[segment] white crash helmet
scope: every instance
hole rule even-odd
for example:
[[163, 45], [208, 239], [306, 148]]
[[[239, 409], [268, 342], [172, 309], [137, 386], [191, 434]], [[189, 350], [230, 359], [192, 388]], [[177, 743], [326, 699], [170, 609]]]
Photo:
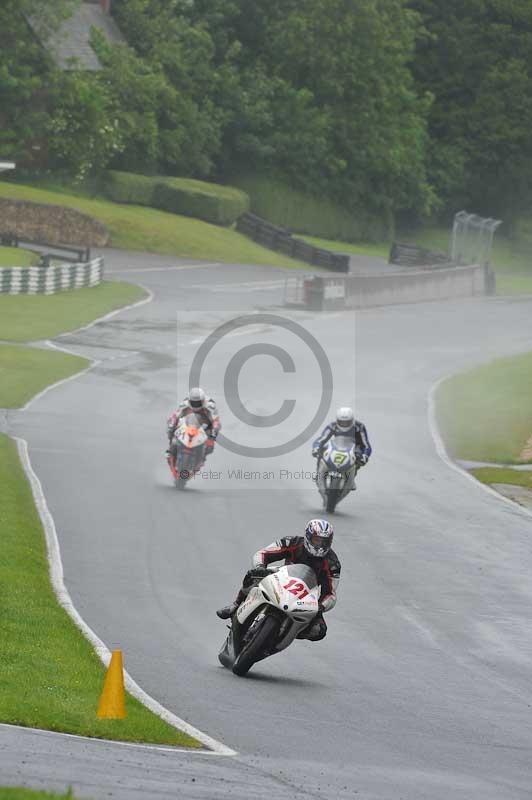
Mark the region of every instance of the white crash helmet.
[[336, 417], [336, 424], [341, 428], [349, 428], [353, 426], [354, 420], [354, 414], [353, 410], [349, 407], [342, 407], [337, 410]]
[[204, 391], [201, 388], [198, 387], [190, 389], [188, 400], [190, 407], [194, 409], [198, 409], [202, 408], [205, 404], [206, 396]]
[[305, 548], [309, 554], [315, 557], [324, 558], [329, 552], [332, 545], [334, 534], [333, 527], [327, 520], [321, 519], [313, 519], [308, 522], [304, 534], [304, 544]]

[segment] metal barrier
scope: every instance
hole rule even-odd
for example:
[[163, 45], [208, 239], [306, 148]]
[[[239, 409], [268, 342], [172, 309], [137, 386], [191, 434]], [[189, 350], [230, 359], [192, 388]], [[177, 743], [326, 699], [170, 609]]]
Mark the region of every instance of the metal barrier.
[[245, 213], [237, 220], [236, 227], [238, 231], [248, 236], [264, 246], [310, 264], [336, 272], [345, 273], [349, 271], [350, 257], [346, 255], [318, 248], [301, 239], [294, 237], [289, 230], [273, 224], [251, 213]]
[[16, 233], [5, 232], [0, 234], [0, 245], [11, 247], [27, 247], [28, 249], [39, 248], [38, 252], [45, 250], [41, 253], [40, 262], [42, 266], [49, 266], [52, 260], [58, 260], [72, 263], [73, 259], [78, 263], [86, 263], [90, 261], [91, 257], [90, 247], [76, 247], [69, 245], [58, 245], [43, 241], [33, 240], [18, 236]]
[[395, 265], [411, 267], [422, 266], [429, 267], [450, 266], [452, 263], [451, 259], [443, 253], [420, 247], [410, 244], [393, 241], [390, 251], [388, 262]]

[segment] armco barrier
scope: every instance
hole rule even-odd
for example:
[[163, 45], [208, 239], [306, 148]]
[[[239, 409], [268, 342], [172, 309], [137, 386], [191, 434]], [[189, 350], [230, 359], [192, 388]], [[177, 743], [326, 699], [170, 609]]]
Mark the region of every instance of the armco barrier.
[[486, 267], [477, 265], [462, 267], [441, 268], [435, 271], [424, 270], [375, 275], [338, 275], [334, 276], [308, 275], [291, 276], [286, 279], [284, 301], [286, 306], [305, 308], [312, 310], [331, 310], [337, 308], [365, 308], [406, 303], [414, 303], [483, 295], [492, 293], [492, 275]]
[[294, 236], [289, 230], [272, 224], [251, 213], [245, 213], [237, 220], [236, 229], [266, 247], [316, 266], [336, 272], [345, 273], [349, 271], [350, 256], [318, 248]]
[[452, 262], [448, 256], [440, 252], [431, 250], [407, 243], [402, 243], [394, 241], [391, 246], [388, 262], [395, 265], [410, 267], [432, 267], [453, 266]]
[[54, 294], [66, 290], [98, 285], [102, 281], [104, 268], [104, 258], [98, 258], [85, 263], [69, 264], [47, 267], [43, 266], [25, 267], [0, 268], [0, 294]]

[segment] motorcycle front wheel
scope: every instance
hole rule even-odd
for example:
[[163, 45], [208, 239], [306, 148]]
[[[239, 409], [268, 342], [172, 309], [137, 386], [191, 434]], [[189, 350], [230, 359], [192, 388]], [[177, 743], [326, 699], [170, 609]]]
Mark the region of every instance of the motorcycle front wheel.
[[235, 675], [244, 676], [256, 661], [260, 660], [268, 643], [276, 638], [279, 632], [280, 626], [280, 620], [270, 614], [265, 617], [263, 622], [259, 629], [250, 642], [243, 649], [234, 662], [232, 670]]
[[326, 510], [329, 514], [334, 512], [340, 496], [341, 490], [337, 489], [328, 489], [327, 494]]

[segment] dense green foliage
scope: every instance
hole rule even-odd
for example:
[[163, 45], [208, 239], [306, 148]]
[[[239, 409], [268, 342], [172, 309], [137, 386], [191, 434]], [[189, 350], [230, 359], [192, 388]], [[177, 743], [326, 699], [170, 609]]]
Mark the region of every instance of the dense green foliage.
[[[113, 13], [129, 45], [111, 46], [95, 33], [92, 42], [104, 67], [100, 73], [59, 72], [27, 24], [24, 14], [46, 13], [48, 24], [58, 23], [76, 0], [4, 0], [0, 12], [0, 144], [2, 156], [65, 171], [79, 178], [110, 169], [231, 182], [240, 174], [278, 176], [296, 192], [341, 207], [353, 218], [378, 226], [398, 212], [412, 220], [439, 208], [454, 210], [462, 206], [513, 220], [532, 205], [532, 6], [528, 0], [206, 0], [114, 0]], [[175, 194], [163, 189], [164, 203], [174, 204]]]
[[276, 224], [286, 227], [295, 232], [346, 242], [353, 241], [368, 241], [380, 242], [390, 240], [393, 236], [393, 217], [391, 213], [383, 209], [379, 212], [368, 213], [363, 204], [359, 209], [349, 211], [333, 200], [323, 196], [319, 197], [295, 188], [279, 178], [254, 174], [241, 174], [235, 177], [235, 182], [247, 192], [251, 198], [251, 211]]
[[501, 215], [511, 222], [521, 210], [527, 210], [532, 202], [532, 41], [532, 4], [526, 0], [412, 0], [409, 4], [423, 16], [427, 34], [419, 39], [413, 69], [420, 91], [430, 91], [434, 98], [429, 118], [432, 143], [429, 173], [436, 192], [453, 208], [467, 206], [491, 216]]
[[214, 224], [227, 225], [233, 224], [239, 216], [249, 209], [249, 199], [245, 192], [232, 187], [219, 185], [191, 179], [175, 178], [160, 176], [147, 176], [109, 170], [106, 177], [105, 188], [108, 197], [116, 202], [150, 206], [174, 213], [201, 219]]

